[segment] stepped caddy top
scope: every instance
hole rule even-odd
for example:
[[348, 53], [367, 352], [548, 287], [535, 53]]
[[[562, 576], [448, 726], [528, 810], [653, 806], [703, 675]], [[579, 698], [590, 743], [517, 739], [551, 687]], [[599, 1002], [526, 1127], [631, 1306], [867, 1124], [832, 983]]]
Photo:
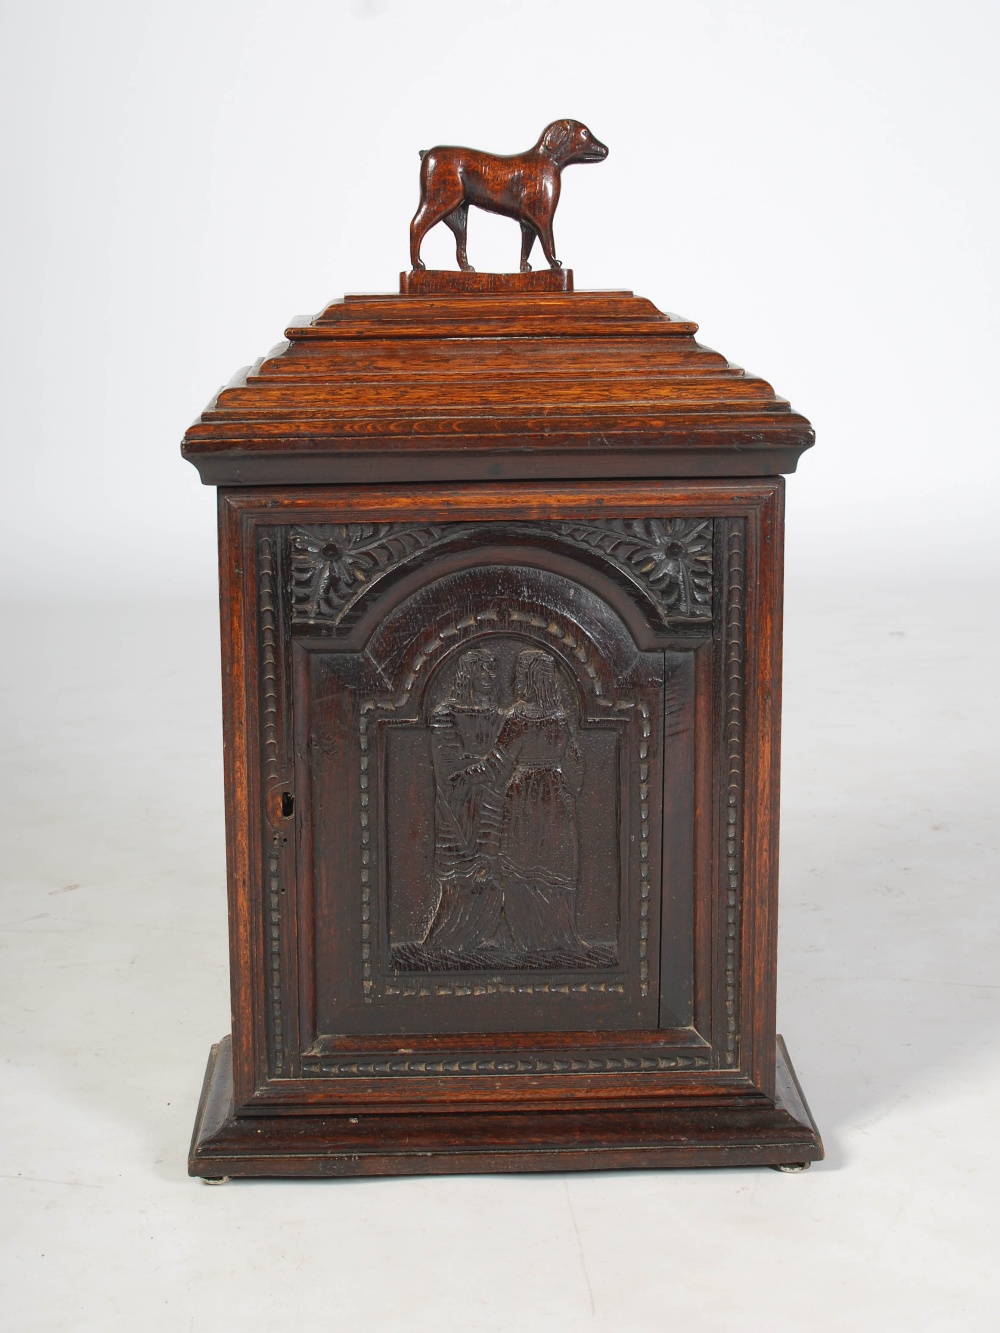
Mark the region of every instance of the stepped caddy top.
[[[573, 292], [572, 272], [555, 257], [551, 228], [563, 165], [604, 160], [609, 151], [581, 122], [560, 119], [547, 127], [532, 150], [503, 158], [463, 148], [437, 147], [421, 153], [421, 203], [411, 225], [411, 270], [400, 275], [400, 295], [347, 296], [286, 330], [287, 341], [233, 378], [186, 433], [182, 448], [206, 484], [250, 485], [376, 482], [759, 476], [790, 472], [814, 438], [812, 427], [764, 382], [695, 340], [698, 326], [626, 291]], [[520, 272], [475, 273], [464, 252], [467, 210], [471, 204], [519, 219], [522, 232]], [[438, 220], [456, 232], [460, 271], [426, 271], [419, 257], [421, 239]], [[537, 237], [550, 267], [533, 273], [527, 259]]]

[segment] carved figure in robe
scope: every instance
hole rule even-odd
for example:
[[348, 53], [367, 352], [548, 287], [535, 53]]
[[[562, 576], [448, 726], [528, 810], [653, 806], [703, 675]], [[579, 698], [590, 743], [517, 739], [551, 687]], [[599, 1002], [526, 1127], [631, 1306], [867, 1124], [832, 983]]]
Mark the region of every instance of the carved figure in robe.
[[578, 935], [575, 919], [579, 871], [579, 842], [577, 803], [583, 780], [582, 756], [574, 721], [561, 699], [553, 656], [541, 649], [524, 649], [515, 664], [514, 702], [507, 712], [495, 746], [502, 786], [498, 858], [504, 905], [496, 933], [497, 943], [509, 943], [519, 950], [576, 954], [587, 947]]
[[[435, 710], [432, 723], [437, 788], [435, 868], [442, 894], [424, 944], [484, 964], [517, 966], [518, 956], [530, 955], [534, 965], [570, 962], [588, 948], [575, 929], [579, 849], [576, 800], [582, 786], [582, 757], [574, 722], [561, 700], [554, 658], [542, 650], [526, 649], [517, 656], [514, 673], [514, 702], [501, 713], [484, 690], [474, 697], [459, 689], [464, 657], [450, 698]], [[476, 751], [493, 729], [492, 742], [477, 761]], [[476, 680], [481, 679], [482, 667], [470, 662]]]
[[504, 717], [498, 698], [496, 657], [486, 648], [473, 648], [462, 654], [447, 698], [434, 709], [431, 718], [431, 747], [435, 786], [435, 847], [434, 870], [441, 896], [423, 942], [439, 948], [461, 948], [461, 942], [478, 936], [477, 924], [489, 893], [500, 893], [494, 879], [496, 838], [500, 820], [497, 803], [489, 785], [490, 774], [483, 762], [493, 749]]

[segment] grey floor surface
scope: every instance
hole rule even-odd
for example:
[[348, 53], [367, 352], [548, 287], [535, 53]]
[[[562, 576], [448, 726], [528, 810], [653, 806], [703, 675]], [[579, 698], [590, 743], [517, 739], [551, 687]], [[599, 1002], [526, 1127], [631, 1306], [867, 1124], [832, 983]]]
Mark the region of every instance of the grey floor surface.
[[213, 1190], [185, 1176], [187, 1145], [208, 1048], [229, 1026], [215, 611], [210, 604], [98, 605], [6, 614], [3, 716], [11, 733], [4, 746], [0, 1167], [4, 1326], [12, 1330], [408, 1330], [759, 1330], [997, 1331], [998, 1327], [998, 1012], [995, 638], [973, 628], [996, 591], [981, 586], [866, 593], [860, 579], [849, 588], [792, 586], [787, 621], [779, 1023], [826, 1141], [828, 1160], [799, 1177], [760, 1170], [236, 1184]]

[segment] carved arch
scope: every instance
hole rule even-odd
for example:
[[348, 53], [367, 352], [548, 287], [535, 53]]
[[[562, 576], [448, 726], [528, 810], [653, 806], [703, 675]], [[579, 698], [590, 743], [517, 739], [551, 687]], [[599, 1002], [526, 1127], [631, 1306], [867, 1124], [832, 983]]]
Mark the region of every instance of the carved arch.
[[629, 626], [637, 645], [650, 646], [666, 632], [710, 630], [713, 592], [713, 522], [709, 519], [648, 519], [636, 520], [595, 519], [560, 522], [501, 522], [410, 525], [402, 524], [309, 525], [292, 528], [289, 538], [289, 589], [292, 624], [301, 629], [334, 630], [349, 643], [364, 642], [373, 622], [429, 581], [446, 572], [491, 563], [525, 563], [563, 573], [597, 589]]
[[[640, 652], [625, 620], [592, 589], [556, 572], [527, 565], [493, 565], [483, 568], [481, 551], [476, 566], [437, 572], [381, 619], [365, 646], [359, 698], [359, 786], [363, 988], [367, 1000], [422, 993], [414, 975], [434, 976], [433, 998], [467, 995], [467, 985], [448, 981], [455, 974], [522, 975], [518, 994], [560, 995], [559, 976], [573, 975], [573, 992], [648, 997], [657, 926], [651, 889], [659, 838], [649, 794], [661, 762], [662, 655]], [[469, 748], [468, 763], [493, 764], [503, 778], [482, 777], [489, 800], [459, 836], [454, 830], [469, 817], [467, 792], [461, 817], [442, 790], [435, 762], [434, 709], [439, 728], [469, 728], [475, 721], [449, 691], [469, 650], [481, 650], [499, 665], [503, 678], [494, 700], [480, 701], [481, 745]], [[475, 873], [504, 905], [492, 934], [483, 924], [448, 921], [448, 876], [470, 900]], [[574, 697], [570, 706], [545, 708], [516, 685], [523, 656], [546, 660]], [[504, 837], [517, 824], [519, 840], [545, 849], [524, 860], [545, 891], [528, 888]], [[412, 837], [392, 830], [433, 826], [433, 856], [412, 857]], [[392, 788], [392, 772], [422, 772], [426, 777]], [[584, 902], [586, 910], [570, 921], [568, 902]], [[527, 756], [527, 770], [512, 758], [512, 745]], [[455, 746], [450, 732], [440, 744]]]

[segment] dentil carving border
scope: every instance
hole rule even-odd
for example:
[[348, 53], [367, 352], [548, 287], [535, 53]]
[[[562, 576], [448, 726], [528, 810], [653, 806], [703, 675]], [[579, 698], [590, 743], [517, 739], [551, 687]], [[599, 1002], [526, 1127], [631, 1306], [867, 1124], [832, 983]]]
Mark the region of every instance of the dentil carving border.
[[745, 615], [744, 522], [737, 520], [732, 524], [728, 535], [726, 552], [728, 583], [725, 631], [725, 713], [724, 722], [727, 750], [727, 769], [725, 795], [725, 867], [726, 915], [725, 942], [725, 1062], [729, 1067], [737, 1063], [738, 999], [738, 967], [743, 795]]
[[522, 1056], [479, 1056], [447, 1058], [433, 1057], [411, 1058], [354, 1056], [350, 1058], [322, 1057], [303, 1060], [301, 1068], [304, 1076], [332, 1075], [381, 1076], [420, 1074], [435, 1076], [446, 1074], [567, 1074], [602, 1072], [664, 1071], [710, 1067], [707, 1056], [685, 1054], [666, 1056], [556, 1056], [544, 1057]]
[[[259, 604], [262, 652], [261, 679], [262, 711], [262, 733], [264, 760], [265, 792], [274, 787], [279, 781], [278, 694], [278, 649], [275, 553], [275, 543], [270, 537], [263, 537], [260, 544]], [[282, 1002], [281, 937], [282, 922], [280, 892], [280, 835], [272, 832], [267, 847], [267, 910], [265, 918], [269, 926], [265, 943], [267, 957], [272, 1071], [280, 1077], [284, 1064], [284, 1023]]]

